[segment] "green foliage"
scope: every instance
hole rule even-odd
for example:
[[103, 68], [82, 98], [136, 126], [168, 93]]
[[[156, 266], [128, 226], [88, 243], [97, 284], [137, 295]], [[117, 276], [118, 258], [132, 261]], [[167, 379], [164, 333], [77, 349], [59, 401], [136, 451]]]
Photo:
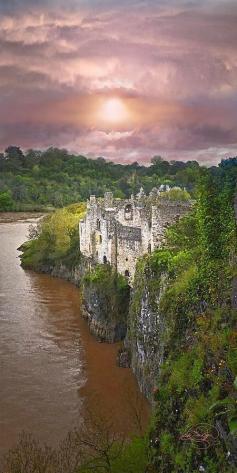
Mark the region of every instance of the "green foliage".
[[[105, 191], [113, 191], [116, 198], [124, 198], [138, 192], [141, 186], [148, 192], [163, 183], [168, 183], [172, 186], [187, 186], [189, 192], [193, 193], [199, 176], [204, 170], [197, 164], [190, 162], [186, 163], [176, 162], [169, 163], [163, 160], [153, 160], [153, 164], [148, 167], [136, 163], [124, 165], [106, 161], [102, 158], [90, 159], [80, 155], [73, 155], [62, 149], [50, 148], [46, 151], [30, 150], [24, 154], [19, 147], [11, 146], [4, 153], [0, 154], [0, 192], [10, 191], [13, 199], [13, 210], [39, 210], [47, 207], [60, 208], [75, 202], [85, 201], [91, 193], [101, 197]], [[170, 192], [169, 198], [176, 198], [178, 189]], [[180, 198], [186, 199], [187, 193], [181, 191]]]
[[190, 200], [191, 197], [189, 193], [185, 190], [180, 189], [176, 188], [174, 188], [170, 190], [170, 191], [162, 193], [160, 196], [161, 198], [166, 199], [173, 201], [186, 201]]
[[147, 439], [142, 437], [136, 437], [130, 441], [123, 443], [115, 443], [109, 454], [108, 459], [107, 465], [103, 466], [100, 457], [97, 461], [94, 457], [89, 463], [89, 466], [85, 465], [80, 468], [77, 473], [89, 473], [92, 471], [101, 471], [111, 473], [145, 473], [148, 458]]
[[26, 268], [31, 268], [38, 269], [44, 265], [53, 265], [56, 263], [62, 263], [70, 268], [74, 266], [80, 260], [79, 243], [79, 236], [78, 225], [79, 221], [83, 216], [85, 212], [85, 204], [73, 204], [63, 209], [60, 209], [53, 213], [46, 216], [40, 222], [36, 231], [35, 238], [29, 241], [22, 246], [23, 253], [21, 257], [22, 266]]
[[[236, 225], [234, 213], [234, 197], [236, 180], [232, 178], [233, 168], [230, 174], [228, 168], [216, 175], [209, 171], [205, 173], [200, 183], [198, 201], [193, 211], [167, 230], [166, 248], [157, 250], [138, 264], [133, 299], [131, 307], [131, 316], [136, 318], [136, 313], [140, 309], [139, 302], [145, 286], [149, 294], [149, 303], [153, 304], [163, 322], [164, 329], [160, 342], [164, 347], [164, 360], [157, 378], [157, 388], [154, 395], [156, 404], [155, 415], [151, 436], [153, 448], [151, 457], [150, 468], [161, 473], [181, 473], [199, 472], [201, 464], [207, 473], [234, 472], [232, 436], [236, 436], [237, 415], [236, 410], [236, 381], [237, 365], [236, 310], [231, 308], [230, 298], [233, 269], [236, 264]], [[162, 283], [164, 288], [157, 308], [157, 299]], [[218, 430], [220, 425], [220, 432], [226, 432], [222, 437]]]
[[185, 251], [189, 250], [193, 250], [197, 248], [198, 234], [198, 226], [196, 212], [196, 206], [190, 213], [185, 215], [174, 225], [170, 227], [166, 230], [166, 243], [167, 247], [171, 248], [176, 251], [185, 250]]
[[13, 207], [14, 203], [12, 198], [10, 192], [0, 192], [0, 211], [9, 211], [13, 209]]
[[200, 382], [202, 378], [202, 373], [203, 359], [194, 349], [188, 352], [181, 354], [179, 358], [173, 363], [168, 385], [170, 389], [175, 391], [180, 394], [186, 389], [191, 389], [196, 387]]

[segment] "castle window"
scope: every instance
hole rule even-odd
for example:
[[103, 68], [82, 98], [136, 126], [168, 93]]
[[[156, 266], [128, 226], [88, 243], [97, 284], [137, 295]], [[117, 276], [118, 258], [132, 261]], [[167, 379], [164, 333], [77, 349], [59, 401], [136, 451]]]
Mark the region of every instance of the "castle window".
[[132, 209], [132, 205], [131, 204], [127, 204], [125, 207], [124, 212], [124, 216], [126, 220], [131, 220], [133, 217]]
[[128, 258], [126, 258], [126, 261], [128, 261]]
[[102, 243], [102, 236], [100, 234], [99, 239], [100, 243]]
[[98, 218], [97, 221], [97, 230], [100, 230], [101, 226], [100, 224], [100, 220]]
[[107, 258], [104, 254], [103, 259], [103, 263], [106, 264], [107, 264]]
[[125, 270], [125, 277], [129, 277], [130, 275], [129, 271], [127, 270]]
[[151, 251], [151, 244], [149, 242], [148, 247], [148, 252], [150, 255]]

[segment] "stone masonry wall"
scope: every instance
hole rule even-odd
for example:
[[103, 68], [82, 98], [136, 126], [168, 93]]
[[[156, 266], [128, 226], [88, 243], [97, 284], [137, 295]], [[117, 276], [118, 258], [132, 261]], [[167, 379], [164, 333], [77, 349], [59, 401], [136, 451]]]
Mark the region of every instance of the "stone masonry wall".
[[87, 213], [84, 219], [80, 223], [80, 251], [87, 257], [100, 264], [109, 263], [120, 273], [129, 277], [130, 283], [132, 283], [135, 272], [136, 262], [139, 257], [152, 251], [163, 243], [166, 228], [189, 210], [192, 204], [186, 201], [182, 202], [176, 202], [161, 198], [159, 192], [154, 195], [154, 191], [150, 196], [146, 196], [142, 190], [139, 194], [134, 198], [124, 200], [114, 199], [112, 193], [106, 192], [104, 199], [98, 199], [94, 196], [91, 196], [87, 206]]

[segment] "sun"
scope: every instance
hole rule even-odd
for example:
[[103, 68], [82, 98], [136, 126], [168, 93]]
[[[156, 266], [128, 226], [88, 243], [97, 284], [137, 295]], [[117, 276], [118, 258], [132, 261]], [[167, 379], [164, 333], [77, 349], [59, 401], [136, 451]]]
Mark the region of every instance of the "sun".
[[127, 121], [129, 117], [129, 113], [127, 107], [124, 103], [120, 98], [114, 98], [116, 97], [108, 99], [102, 104], [102, 105], [99, 112], [100, 119], [109, 124], [109, 123], [114, 124], [119, 124], [123, 123]]

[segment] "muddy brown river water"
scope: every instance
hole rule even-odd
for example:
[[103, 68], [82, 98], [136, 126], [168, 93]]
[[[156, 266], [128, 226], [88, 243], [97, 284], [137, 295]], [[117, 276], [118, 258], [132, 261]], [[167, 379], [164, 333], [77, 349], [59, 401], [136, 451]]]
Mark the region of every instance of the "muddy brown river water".
[[20, 267], [18, 248], [26, 239], [30, 222], [25, 215], [23, 221], [17, 216], [10, 222], [0, 222], [0, 453], [13, 446], [22, 430], [31, 432], [42, 440], [55, 445], [66, 435], [67, 431], [80, 424], [86, 407], [97, 414], [102, 413], [113, 419], [117, 431], [128, 433], [137, 432], [137, 412], [144, 428], [147, 424], [149, 413], [149, 405], [140, 393], [135, 379], [130, 369], [124, 369], [116, 367], [116, 356], [119, 344], [113, 345], [98, 343], [90, 334], [86, 323], [80, 315], [80, 291], [70, 283], [44, 275], [24, 270]]

